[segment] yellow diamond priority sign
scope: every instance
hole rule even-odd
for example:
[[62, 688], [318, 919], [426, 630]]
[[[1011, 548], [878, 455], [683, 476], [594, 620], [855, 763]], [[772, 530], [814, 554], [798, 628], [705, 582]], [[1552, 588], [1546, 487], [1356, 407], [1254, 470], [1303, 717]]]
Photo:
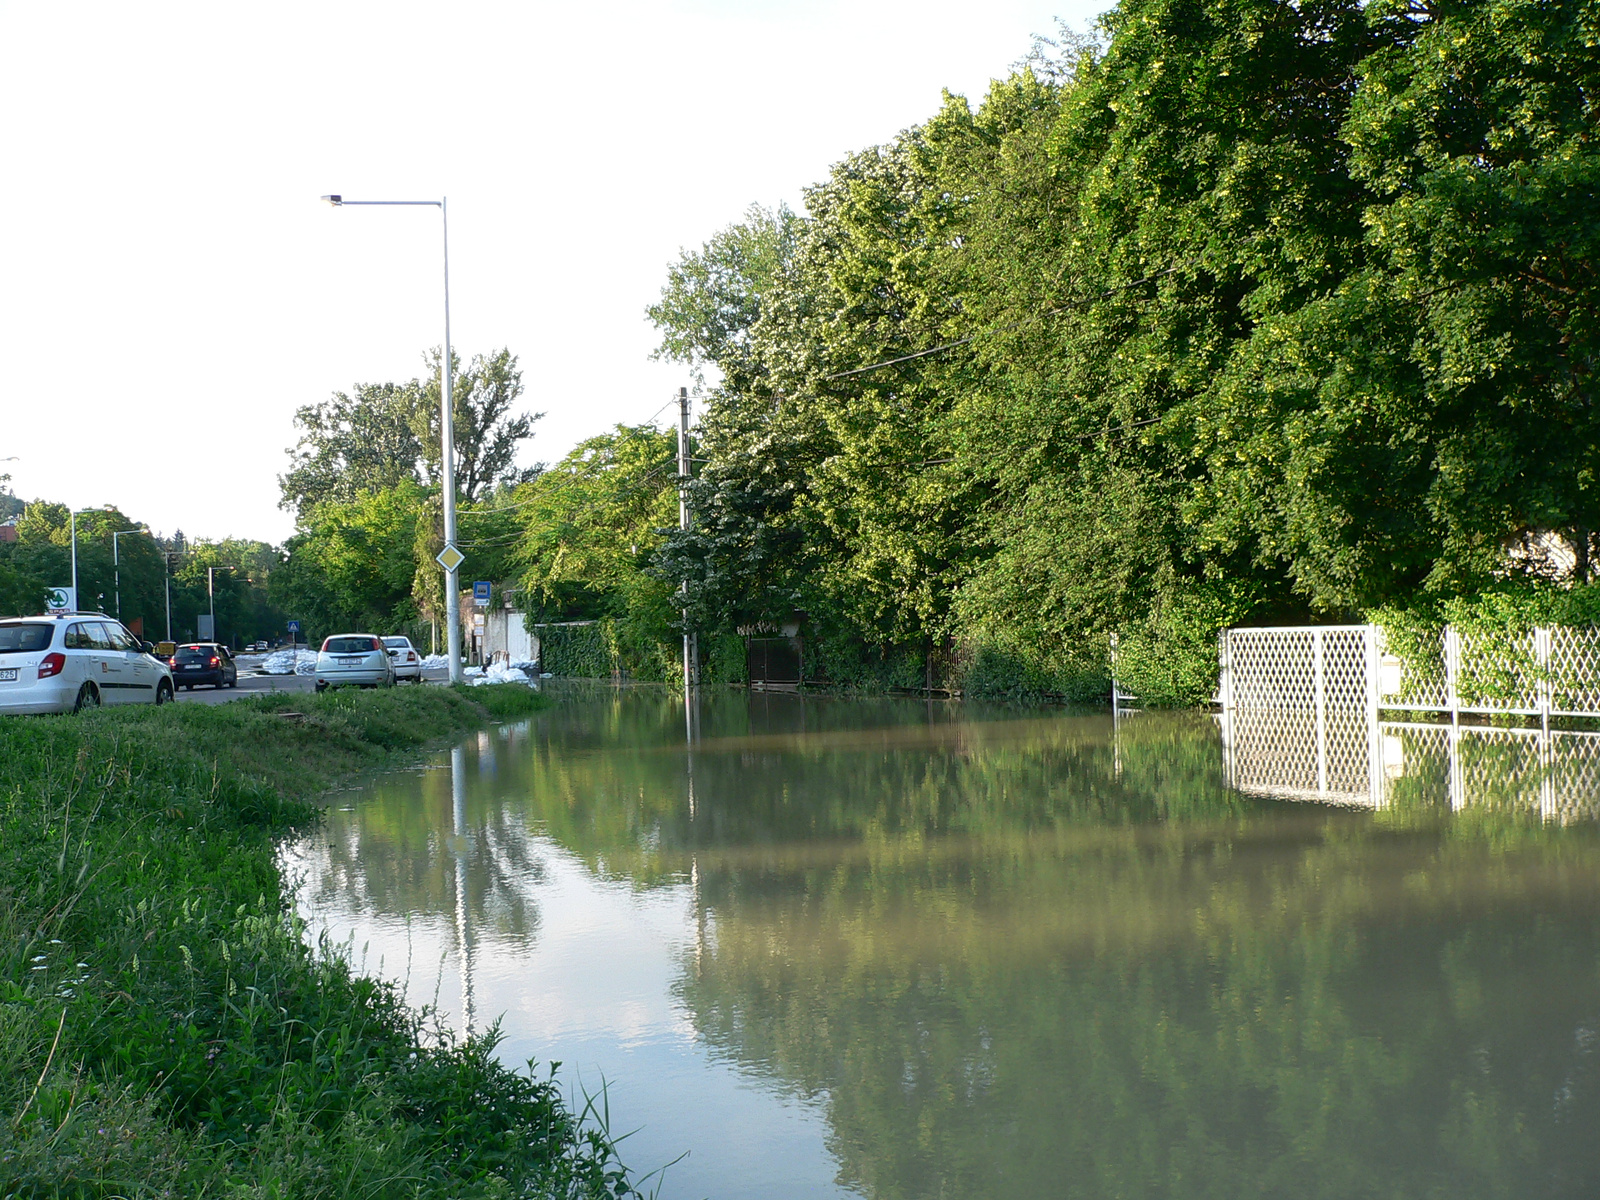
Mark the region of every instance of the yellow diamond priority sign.
[[455, 572], [465, 559], [464, 555], [453, 543], [447, 543], [441, 552], [436, 556], [436, 560], [448, 572]]

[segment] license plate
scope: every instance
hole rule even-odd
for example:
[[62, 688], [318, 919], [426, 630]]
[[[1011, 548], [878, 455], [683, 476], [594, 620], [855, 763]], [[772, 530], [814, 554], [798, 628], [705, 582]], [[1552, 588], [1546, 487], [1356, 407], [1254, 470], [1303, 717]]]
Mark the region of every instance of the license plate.
[[342, 666], [351, 666], [358, 665], [363, 661], [359, 655], [352, 657], [341, 657], [336, 660]]
[[181, 667], [182, 670], [191, 671], [195, 671], [203, 669], [199, 664], [186, 664]]
[[19, 674], [18, 668], [0, 668], [0, 682], [17, 681]]

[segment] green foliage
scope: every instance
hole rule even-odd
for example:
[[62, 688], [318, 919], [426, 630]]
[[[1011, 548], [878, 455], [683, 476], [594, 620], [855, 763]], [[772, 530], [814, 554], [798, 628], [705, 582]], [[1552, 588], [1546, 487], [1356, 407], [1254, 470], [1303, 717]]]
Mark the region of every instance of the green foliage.
[[1326, 0], [1290, 5], [1233, 0], [1126, 0], [1103, 19], [1103, 45], [1079, 40], [1038, 53], [973, 106], [958, 96], [889, 144], [845, 157], [808, 195], [803, 217], [757, 210], [672, 266], [655, 318], [667, 356], [721, 368], [699, 429], [694, 531], [668, 535], [651, 568], [663, 582], [688, 577], [690, 617], [703, 633], [809, 617], [808, 631], [841, 677], [899, 680], [930, 645], [976, 645], [982, 685], [1034, 691], [1080, 671], [1117, 630], [1142, 693], [1172, 704], [1210, 694], [1214, 621], [1288, 621], [1475, 593], [1504, 573], [1533, 570], [1506, 555], [1508, 543], [1551, 530], [1577, 550], [1577, 581], [1592, 573], [1600, 431], [1593, 398], [1600, 154], [1593, 139], [1596, 5], [1512, 0], [1439, 8]]
[[[357, 384], [352, 395], [338, 391], [328, 402], [300, 407], [294, 419], [301, 436], [291, 452], [291, 467], [280, 479], [283, 505], [304, 521], [315, 508], [328, 503], [351, 504], [362, 493], [380, 493], [408, 482], [436, 488], [440, 473], [439, 378], [440, 351], [436, 348], [423, 356], [429, 372], [406, 383]], [[514, 409], [524, 390], [516, 358], [504, 349], [491, 356], [476, 356], [464, 370], [457, 355], [452, 355], [452, 396], [458, 491], [469, 503], [486, 497], [495, 487], [516, 483], [534, 472], [519, 472], [513, 464], [521, 443], [531, 436], [536, 414], [516, 414]]]
[[660, 541], [663, 529], [677, 521], [675, 436], [651, 426], [624, 426], [582, 442], [559, 463], [516, 491], [521, 536], [516, 549], [526, 610], [537, 621], [585, 620], [627, 614], [656, 618], [667, 633], [669, 586], [647, 575], [643, 569]]
[[1408, 700], [1420, 699], [1428, 683], [1445, 679], [1443, 629], [1448, 625], [1460, 634], [1468, 651], [1463, 654], [1458, 682], [1461, 697], [1470, 702], [1506, 702], [1528, 695], [1541, 678], [1559, 688], [1577, 683], [1538, 665], [1530, 634], [1538, 627], [1600, 625], [1600, 584], [1560, 587], [1535, 582], [1489, 589], [1470, 596], [1454, 596], [1440, 602], [1411, 607], [1389, 606], [1371, 611], [1366, 619], [1383, 626], [1387, 650], [1402, 661], [1401, 697]]
[[681, 643], [670, 642], [654, 631], [626, 619], [603, 618], [594, 622], [572, 625], [537, 625], [533, 627], [540, 638], [541, 664], [544, 670], [561, 677], [592, 679], [623, 679], [651, 682], [682, 682]]
[[[282, 557], [266, 543], [231, 538], [215, 543], [188, 543], [179, 530], [170, 538], [141, 532], [141, 524], [112, 507], [77, 513], [79, 607], [117, 614], [119, 590], [121, 620], [153, 641], [165, 636], [169, 600], [173, 637], [186, 640], [198, 636], [198, 615], [216, 611], [218, 638], [234, 645], [275, 636], [283, 630], [283, 612], [274, 606], [269, 591]], [[68, 506], [39, 500], [25, 506], [16, 523], [18, 541], [0, 544], [0, 614], [32, 615], [44, 610], [42, 588], [67, 586], [71, 579], [72, 520]]]
[[335, 781], [481, 723], [488, 713], [526, 715], [545, 701], [524, 687], [265, 697], [226, 705], [111, 710], [84, 718], [0, 720], [0, 752], [8, 766], [0, 824], [7, 850], [0, 877], [0, 1066], [0, 1191], [9, 1196], [618, 1196], [630, 1191], [607, 1138], [565, 1107], [552, 1081], [508, 1070], [493, 1056], [496, 1034], [458, 1041], [405, 1008], [395, 989], [355, 975], [339, 956], [307, 952], [276, 867], [276, 841], [291, 823], [315, 819], [311, 799]]
[[598, 679], [611, 677], [618, 669], [611, 652], [611, 648], [599, 621], [575, 625], [540, 625], [533, 627], [540, 639], [541, 665], [545, 671], [559, 677]]
[[287, 561], [274, 578], [274, 599], [280, 607], [298, 617], [308, 638], [343, 630], [366, 629], [386, 634], [396, 622], [414, 618], [419, 610], [413, 598], [420, 544], [426, 546], [429, 529], [426, 493], [420, 484], [407, 481], [386, 490], [361, 492], [348, 502], [328, 501], [303, 514], [301, 529], [286, 542]]

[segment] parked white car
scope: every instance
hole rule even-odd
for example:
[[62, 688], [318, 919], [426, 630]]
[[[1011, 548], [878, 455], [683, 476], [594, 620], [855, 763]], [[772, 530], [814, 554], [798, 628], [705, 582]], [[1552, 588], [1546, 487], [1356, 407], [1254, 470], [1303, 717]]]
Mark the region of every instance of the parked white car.
[[332, 686], [355, 685], [366, 687], [393, 686], [396, 680], [394, 667], [383, 641], [375, 635], [364, 632], [327, 636], [318, 654], [314, 675], [315, 691], [321, 692]]
[[170, 668], [115, 619], [99, 613], [59, 613], [45, 616], [0, 620], [0, 713], [20, 714], [73, 712], [106, 704], [166, 703], [175, 698]]
[[407, 680], [422, 683], [422, 660], [420, 655], [406, 636], [388, 636], [382, 639], [394, 668], [397, 682]]

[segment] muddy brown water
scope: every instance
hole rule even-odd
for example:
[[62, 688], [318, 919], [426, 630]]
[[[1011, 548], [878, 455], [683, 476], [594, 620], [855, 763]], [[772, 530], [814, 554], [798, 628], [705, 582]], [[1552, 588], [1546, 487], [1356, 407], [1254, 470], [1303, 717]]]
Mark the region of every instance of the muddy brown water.
[[715, 694], [701, 702], [698, 742], [686, 745], [682, 704], [664, 691], [567, 688], [548, 714], [487, 731], [425, 764], [336, 797], [324, 828], [284, 850], [314, 936], [328, 936], [459, 1028], [500, 1022], [504, 1060], [559, 1060], [567, 1088], [605, 1096], [627, 1162], [640, 1174], [674, 1161], [652, 1184], [664, 1198], [901, 1197], [1589, 1197], [1600, 1191], [1600, 838], [1589, 822], [1553, 823], [1505, 799], [1457, 808], [1422, 785], [1377, 812], [1249, 798], [1224, 786], [1217, 724], [1206, 716], [1082, 714], [950, 704]]

